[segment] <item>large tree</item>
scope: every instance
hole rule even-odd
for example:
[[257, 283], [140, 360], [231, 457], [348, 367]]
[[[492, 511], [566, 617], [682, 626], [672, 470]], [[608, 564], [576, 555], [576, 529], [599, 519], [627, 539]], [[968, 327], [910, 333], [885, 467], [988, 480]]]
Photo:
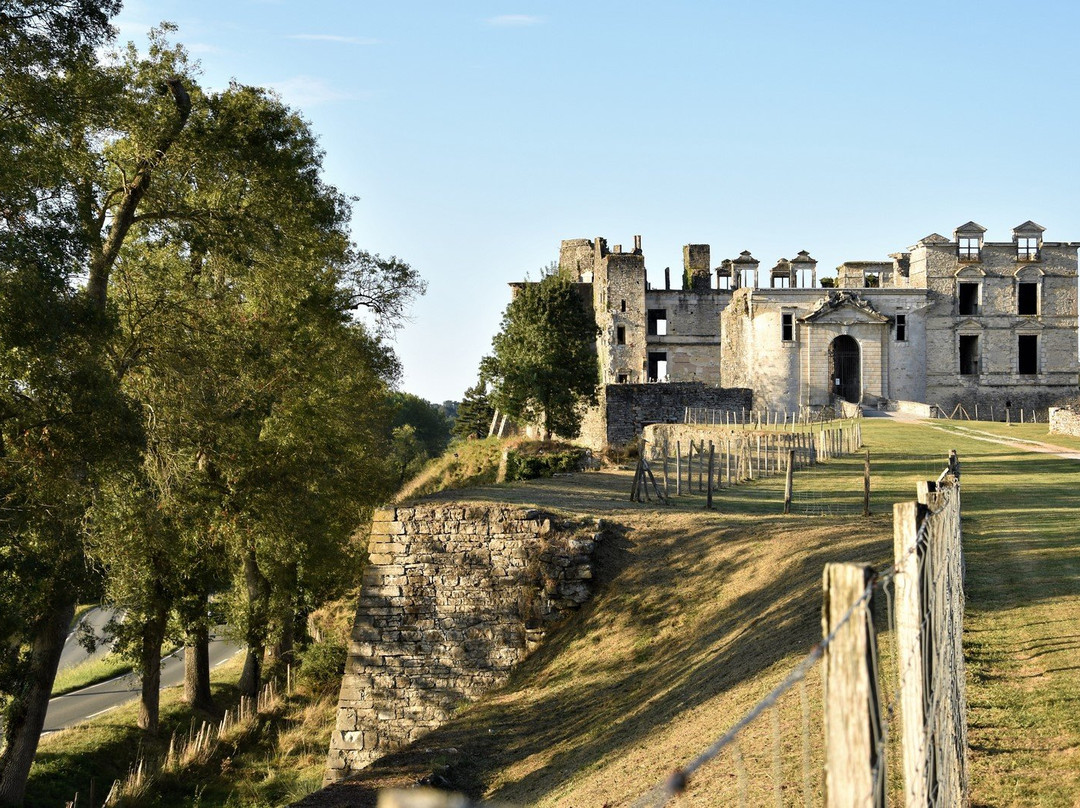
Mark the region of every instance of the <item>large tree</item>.
[[491, 356], [482, 359], [481, 372], [492, 384], [490, 400], [496, 407], [518, 421], [541, 425], [545, 440], [554, 433], [569, 439], [578, 436], [584, 407], [595, 403], [599, 372], [595, 343], [598, 331], [593, 314], [568, 274], [555, 268], [548, 268], [540, 281], [522, 285], [504, 313], [500, 331], [493, 339]]

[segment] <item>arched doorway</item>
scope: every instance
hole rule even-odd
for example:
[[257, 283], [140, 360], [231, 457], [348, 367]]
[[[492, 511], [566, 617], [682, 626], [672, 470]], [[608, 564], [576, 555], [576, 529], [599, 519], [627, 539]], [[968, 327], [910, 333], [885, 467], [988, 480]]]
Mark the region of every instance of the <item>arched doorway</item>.
[[842, 335], [835, 338], [829, 348], [830, 388], [833, 393], [851, 403], [859, 403], [862, 393], [860, 350], [858, 342], [850, 335]]

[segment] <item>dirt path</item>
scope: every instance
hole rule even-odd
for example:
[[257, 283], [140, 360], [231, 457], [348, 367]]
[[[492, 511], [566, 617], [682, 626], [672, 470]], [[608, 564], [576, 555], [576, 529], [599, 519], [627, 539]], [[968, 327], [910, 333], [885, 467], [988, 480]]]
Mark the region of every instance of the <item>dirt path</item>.
[[1026, 451], [1055, 455], [1064, 459], [1075, 460], [1080, 460], [1080, 450], [1034, 440], [1014, 438], [1006, 438], [984, 431], [958, 425], [948, 428], [937, 426], [932, 423], [928, 422], [925, 424], [936, 430], [953, 434], [961, 434], [969, 439], [998, 444]]

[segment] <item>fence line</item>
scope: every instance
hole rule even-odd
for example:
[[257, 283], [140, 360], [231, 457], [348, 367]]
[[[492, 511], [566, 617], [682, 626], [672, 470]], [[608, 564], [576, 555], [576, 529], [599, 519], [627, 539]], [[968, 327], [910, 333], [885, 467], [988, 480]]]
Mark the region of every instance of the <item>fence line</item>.
[[[740, 733], [776, 705], [781, 697], [803, 681], [819, 660], [823, 662], [825, 745], [825, 793], [827, 806], [885, 806], [887, 801], [887, 768], [892, 720], [900, 716], [904, 806], [962, 806], [968, 799], [966, 700], [961, 642], [964, 604], [959, 468], [954, 451], [948, 467], [937, 480], [919, 483], [919, 502], [898, 503], [894, 508], [894, 564], [879, 573], [862, 564], [828, 564], [824, 571], [823, 638], [778, 686], [703, 752], [635, 802], [635, 808], [658, 808], [683, 791], [700, 767], [737, 742]], [[887, 599], [887, 623], [896, 636], [896, 671], [887, 676], [880, 664], [872, 604], [878, 592]], [[805, 774], [803, 790], [805, 804], [811, 804]]]
[[[686, 432], [686, 426], [657, 424], [645, 428], [648, 461], [662, 464], [664, 491], [679, 496], [696, 492], [710, 495], [716, 491], [756, 480], [812, 468], [822, 462], [855, 454], [862, 446], [861, 419], [814, 422], [794, 432], [702, 426], [691, 430], [690, 438], [670, 440], [669, 433]], [[669, 479], [669, 471], [674, 473], [674, 480]], [[636, 475], [633, 491], [637, 492]]]
[[839, 413], [825, 416], [824, 411], [804, 408], [797, 411], [762, 409], [723, 409], [686, 407], [684, 411], [683, 424], [690, 425], [736, 427], [788, 429], [794, 430], [797, 426], [815, 424], [851, 417], [861, 417], [861, 410], [855, 410], [853, 415], [844, 414], [838, 419]]

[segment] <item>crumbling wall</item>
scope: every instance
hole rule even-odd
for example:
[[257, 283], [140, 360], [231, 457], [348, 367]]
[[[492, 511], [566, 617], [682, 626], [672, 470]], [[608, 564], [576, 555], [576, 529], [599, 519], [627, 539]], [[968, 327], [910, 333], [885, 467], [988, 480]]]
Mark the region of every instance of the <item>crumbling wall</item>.
[[365, 571], [329, 754], [325, 781], [334, 782], [415, 740], [446, 721], [457, 704], [505, 683], [511, 670], [537, 646], [545, 631], [589, 598], [593, 551], [600, 536], [541, 512], [519, 508], [441, 503], [379, 510], [374, 517], [369, 544], [369, 565]]
[[1068, 435], [1080, 437], [1080, 412], [1067, 407], [1050, 408], [1050, 426], [1049, 430], [1051, 433]]
[[744, 388], [721, 388], [693, 382], [672, 383], [607, 385], [605, 389], [602, 404], [606, 421], [604, 439], [605, 445], [620, 446], [636, 442], [646, 423], [679, 423], [683, 421], [686, 407], [742, 411], [751, 408], [753, 396], [752, 390]]

